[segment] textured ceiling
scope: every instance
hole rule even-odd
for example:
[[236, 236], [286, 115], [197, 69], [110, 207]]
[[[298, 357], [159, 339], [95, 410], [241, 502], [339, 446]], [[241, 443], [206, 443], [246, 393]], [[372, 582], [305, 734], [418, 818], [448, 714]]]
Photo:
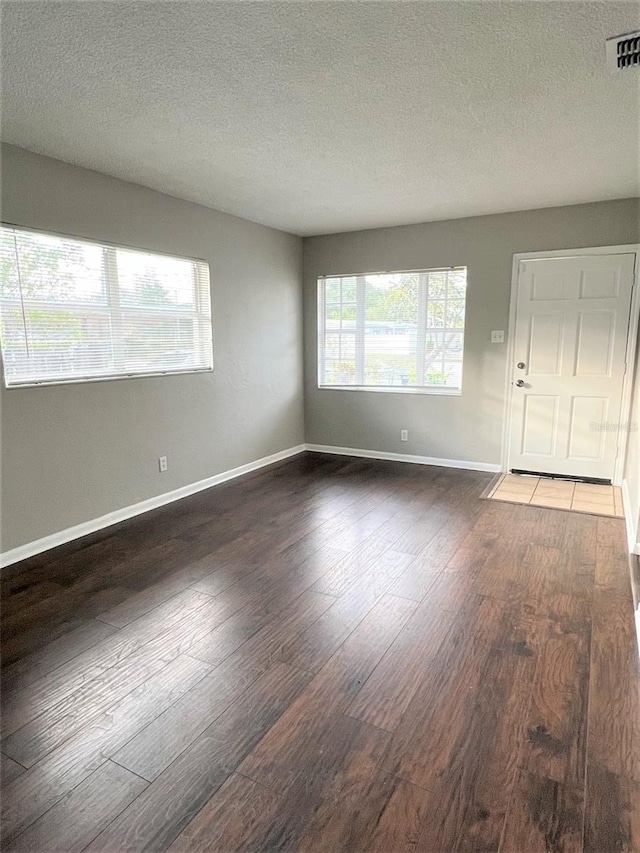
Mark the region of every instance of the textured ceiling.
[[640, 28], [640, 4], [626, 2], [447, 2], [440, 0], [369, 2], [256, 2], [89, 0], [71, 2], [4, 0], [3, 7], [2, 61], [3, 137], [7, 142], [299, 234], [323, 233], [639, 195], [639, 68], [615, 75], [605, 67], [604, 38]]

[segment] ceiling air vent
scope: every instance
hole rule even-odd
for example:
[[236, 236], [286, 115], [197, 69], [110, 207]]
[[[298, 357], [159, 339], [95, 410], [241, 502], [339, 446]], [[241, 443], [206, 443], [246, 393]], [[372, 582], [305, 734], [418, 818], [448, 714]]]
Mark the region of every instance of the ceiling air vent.
[[614, 70], [623, 70], [635, 66], [640, 66], [640, 31], [609, 38], [606, 43], [608, 65]]

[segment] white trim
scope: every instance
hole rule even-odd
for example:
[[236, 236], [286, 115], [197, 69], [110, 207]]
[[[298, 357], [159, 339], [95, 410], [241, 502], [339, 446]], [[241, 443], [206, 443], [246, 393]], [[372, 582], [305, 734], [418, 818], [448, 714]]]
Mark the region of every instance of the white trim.
[[555, 258], [574, 257], [583, 255], [622, 254], [636, 253], [640, 251], [640, 243], [630, 244], [612, 245], [597, 247], [579, 247], [577, 248], [519, 253], [514, 256], [520, 260], [546, 258]]
[[362, 386], [352, 385], [348, 386], [334, 385], [318, 385], [317, 388], [322, 391], [341, 391], [404, 394], [434, 395], [447, 396], [462, 396], [462, 389], [443, 386]]
[[[91, 245], [101, 250], [100, 267], [105, 286], [105, 300], [103, 304], [51, 303], [41, 299], [33, 300], [32, 304], [40, 310], [51, 312], [63, 307], [77, 318], [95, 315], [107, 316], [112, 329], [111, 339], [114, 363], [111, 368], [103, 373], [84, 372], [74, 376], [66, 373], [60, 376], [27, 376], [9, 377], [6, 371], [4, 347], [0, 346], [4, 387], [8, 389], [31, 388], [52, 385], [72, 384], [184, 373], [196, 373], [213, 370], [213, 327], [210, 286], [210, 267], [208, 261], [143, 248], [139, 249], [122, 245], [0, 222], [0, 230], [13, 235], [14, 245], [18, 235], [25, 234], [53, 238], [60, 243], [66, 241], [82, 245]], [[198, 344], [193, 354], [202, 358], [202, 363], [187, 369], [160, 367], [155, 370], [125, 369], [122, 325], [126, 316], [141, 318], [156, 317], [175, 320], [186, 319], [196, 321]], [[183, 311], [167, 304], [160, 309], [147, 306], [122, 306], [120, 298], [121, 283], [118, 274], [118, 252], [190, 263], [196, 305], [194, 310]], [[18, 281], [19, 296], [8, 301], [20, 312], [24, 324], [24, 307], [21, 283]], [[28, 354], [29, 334], [25, 323], [24, 331]], [[18, 249], [16, 244], [14, 250], [18, 264]]]
[[[623, 382], [620, 423], [630, 422], [633, 396], [634, 378], [634, 372], [636, 361], [636, 351], [638, 343], [638, 326], [640, 322], [640, 244], [636, 248], [634, 266], [634, 280], [632, 286], [629, 323], [625, 356], [625, 373]], [[617, 485], [621, 484], [623, 479], [627, 453], [629, 430], [619, 430], [619, 438], [618, 451], [613, 482]]]
[[507, 355], [505, 369], [505, 384], [502, 443], [501, 450], [501, 470], [507, 473], [509, 464], [509, 452], [512, 421], [511, 414], [513, 389], [512, 382], [513, 365], [515, 354], [515, 331], [517, 311], [517, 297], [519, 273], [519, 265], [522, 255], [514, 253], [512, 263], [512, 270], [507, 339]]
[[474, 470], [495, 473], [501, 472], [500, 464], [431, 457], [399, 453], [323, 445], [306, 444], [305, 449], [311, 452], [323, 453], [374, 459], [405, 462], [409, 463], [442, 467]]
[[391, 275], [407, 273], [445, 272], [465, 269], [466, 265], [452, 266], [446, 266], [415, 269], [414, 268], [390, 270], [369, 270], [357, 272], [349, 272], [322, 274], [317, 276], [317, 280], [325, 280], [331, 278], [339, 278], [363, 276], [384, 275]]
[[4, 567], [28, 558], [66, 543], [180, 499], [272, 464], [303, 452], [307, 448], [303, 443], [207, 478], [114, 511], [10, 550], [0, 555], [0, 565]]
[[622, 492], [623, 506], [627, 536], [629, 553], [640, 555], [640, 541], [635, 540], [640, 537], [640, 529], [634, 525], [638, 525], [638, 519], [634, 517], [633, 509], [631, 505], [631, 501], [627, 478], [622, 481]]
[[[461, 370], [460, 385], [464, 371], [464, 342], [466, 330], [466, 318], [468, 283], [468, 266], [463, 266], [379, 273], [365, 272], [343, 275], [322, 275], [317, 277], [317, 360], [316, 379], [318, 390], [342, 390], [373, 391], [391, 393], [451, 393], [457, 395], [462, 393], [461, 387], [426, 385], [424, 381], [424, 364], [420, 364], [421, 342], [424, 350], [424, 336], [429, 328], [439, 332], [461, 333], [462, 343], [460, 358]], [[366, 290], [365, 281], [367, 277], [410, 273], [418, 275], [418, 306], [416, 319], [417, 339], [415, 356], [416, 380], [414, 384], [405, 386], [364, 384], [365, 348], [365, 312]], [[326, 328], [327, 280], [340, 280], [339, 306], [343, 304], [343, 290], [342, 281], [345, 277], [355, 279], [356, 284], [355, 303], [355, 317], [353, 330], [343, 331], [341, 322], [337, 333], [342, 342], [342, 334], [352, 335], [354, 343], [355, 385], [342, 385], [326, 382], [326, 336], [337, 332]], [[464, 271], [464, 312], [462, 328], [446, 326], [438, 329], [427, 326], [429, 287], [426, 277], [431, 273], [440, 271], [448, 273], [455, 271]], [[441, 353], [440, 360], [450, 363], [457, 361]], [[446, 314], [448, 291], [444, 295], [444, 309]]]
[[[638, 326], [640, 319], [640, 244], [627, 244], [614, 246], [594, 247], [538, 252], [518, 253], [513, 255], [505, 380], [505, 401], [503, 425], [501, 461], [501, 470], [507, 472], [509, 464], [509, 445], [511, 432], [512, 366], [515, 355], [515, 332], [519, 269], [520, 261], [530, 259], [574, 257], [584, 255], [635, 254], [634, 273], [630, 310], [630, 319], [627, 339], [626, 360], [627, 367], [624, 378], [621, 407], [620, 422], [629, 421], [633, 382], [633, 368], [638, 337]], [[618, 450], [612, 482], [616, 485], [621, 485], [628, 438], [627, 432], [621, 429]]]

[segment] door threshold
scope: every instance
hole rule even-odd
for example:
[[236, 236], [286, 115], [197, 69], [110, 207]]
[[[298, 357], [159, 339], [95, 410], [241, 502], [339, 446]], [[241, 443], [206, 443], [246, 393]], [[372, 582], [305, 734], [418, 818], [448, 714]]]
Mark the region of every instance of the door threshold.
[[558, 480], [564, 480], [574, 482], [586, 483], [596, 485], [612, 485], [612, 480], [607, 478], [585, 477], [537, 471], [511, 468], [510, 473], [517, 475], [529, 476], [547, 479]]

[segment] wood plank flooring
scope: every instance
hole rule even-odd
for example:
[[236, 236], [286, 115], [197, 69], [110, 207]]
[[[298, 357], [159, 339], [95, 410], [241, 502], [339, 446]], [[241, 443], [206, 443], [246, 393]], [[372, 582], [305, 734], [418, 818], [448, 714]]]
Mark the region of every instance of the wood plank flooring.
[[492, 476], [475, 472], [306, 453], [8, 568], [2, 573], [2, 851], [184, 852], [309, 851], [320, 853], [629, 853], [640, 851], [640, 676], [623, 520], [479, 499]]

